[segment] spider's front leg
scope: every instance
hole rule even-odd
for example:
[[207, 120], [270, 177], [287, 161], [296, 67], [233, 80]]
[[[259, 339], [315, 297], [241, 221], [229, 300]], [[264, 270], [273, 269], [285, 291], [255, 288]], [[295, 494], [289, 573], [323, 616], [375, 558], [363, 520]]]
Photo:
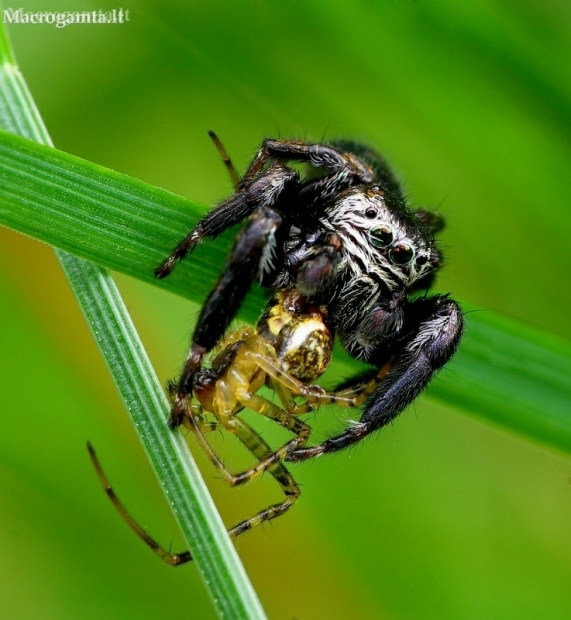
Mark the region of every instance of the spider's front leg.
[[329, 439], [316, 446], [298, 448], [290, 452], [285, 459], [289, 461], [301, 461], [329, 452], [337, 451], [352, 445], [394, 420], [420, 393], [429, 383], [436, 371], [442, 368], [455, 353], [463, 332], [463, 317], [459, 304], [445, 296], [433, 296], [412, 301], [405, 307], [405, 322], [397, 346], [392, 350], [378, 351], [376, 361], [374, 352], [367, 361], [386, 363], [388, 354], [392, 359], [392, 365], [390, 370], [369, 399], [359, 422], [339, 435]]
[[155, 270], [155, 276], [160, 279], [166, 278], [171, 274], [177, 263], [181, 261], [194, 250], [196, 246], [206, 238], [214, 238], [229, 228], [248, 218], [258, 207], [274, 205], [284, 191], [298, 183], [299, 179], [298, 173], [279, 162], [272, 162], [265, 171], [257, 176], [241, 183], [234, 193], [227, 199], [218, 205], [199, 221], [191, 232], [184, 238]]
[[372, 167], [353, 153], [343, 151], [330, 144], [312, 143], [296, 140], [265, 139], [241, 182], [247, 183], [258, 175], [269, 161], [298, 162], [306, 162], [315, 168], [330, 170], [332, 174], [327, 174], [322, 178], [306, 181], [301, 189], [301, 193], [312, 193], [317, 195], [321, 200], [329, 197], [353, 185], [372, 183], [374, 176]]

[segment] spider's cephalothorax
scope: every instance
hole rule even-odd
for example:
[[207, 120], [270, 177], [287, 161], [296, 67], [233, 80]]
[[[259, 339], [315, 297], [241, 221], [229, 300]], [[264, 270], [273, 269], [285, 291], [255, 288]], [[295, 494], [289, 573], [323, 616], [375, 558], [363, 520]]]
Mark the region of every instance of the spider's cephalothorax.
[[[324, 144], [269, 139], [264, 141], [234, 193], [204, 217], [156, 270], [157, 277], [166, 277], [181, 259], [206, 237], [215, 237], [232, 225], [245, 221], [221, 275], [202, 308], [174, 401], [169, 423], [173, 428], [181, 424], [205, 355], [221, 340], [228, 325], [238, 310], [254, 278], [268, 288], [294, 290], [302, 298], [326, 308], [330, 324], [349, 354], [379, 368], [391, 368], [367, 401], [359, 423], [317, 446], [291, 445], [286, 460], [299, 460], [347, 447], [390, 422], [411, 403], [456, 350], [463, 331], [463, 316], [457, 303], [445, 295], [410, 297], [411, 293], [429, 288], [442, 259], [432, 236], [444, 226], [440, 217], [427, 211], [410, 209], [394, 176], [383, 159], [376, 152], [357, 142], [341, 141]], [[307, 177], [301, 177], [289, 162], [306, 162], [311, 167]], [[348, 388], [364, 384], [361, 376], [345, 384]]]

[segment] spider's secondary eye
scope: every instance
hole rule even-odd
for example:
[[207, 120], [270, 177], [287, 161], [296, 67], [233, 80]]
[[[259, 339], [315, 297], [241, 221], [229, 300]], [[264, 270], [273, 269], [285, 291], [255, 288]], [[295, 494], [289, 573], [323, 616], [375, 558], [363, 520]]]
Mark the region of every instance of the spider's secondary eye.
[[393, 240], [393, 233], [390, 227], [385, 225], [381, 225], [371, 229], [369, 234], [371, 241], [373, 245], [379, 248], [385, 248], [391, 244]]
[[365, 216], [369, 219], [373, 219], [377, 217], [377, 210], [373, 207], [369, 207], [365, 212]]
[[421, 266], [427, 263], [428, 261], [428, 256], [424, 255], [417, 257], [416, 261], [416, 265], [419, 266]]
[[401, 244], [392, 249], [389, 253], [389, 257], [391, 261], [395, 264], [402, 265], [409, 263], [413, 258], [414, 254], [412, 247], [407, 244]]

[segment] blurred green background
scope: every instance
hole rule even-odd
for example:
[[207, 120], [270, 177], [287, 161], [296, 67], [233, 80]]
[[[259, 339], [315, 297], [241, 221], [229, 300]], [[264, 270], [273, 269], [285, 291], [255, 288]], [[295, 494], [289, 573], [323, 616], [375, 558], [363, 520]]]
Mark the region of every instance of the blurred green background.
[[[264, 136], [362, 139], [381, 150], [398, 171], [413, 203], [442, 211], [449, 224], [442, 236], [448, 263], [436, 285], [477, 310], [495, 310], [569, 339], [569, 259], [571, 174], [571, 3], [533, 0], [334, 1], [135, 2], [28, 1], [24, 8], [33, 11], [130, 9], [130, 23], [112, 26], [11, 26], [10, 33], [21, 68], [57, 147], [210, 205], [231, 192], [230, 183], [206, 132], [214, 128], [242, 170]], [[571, 459], [505, 433], [423, 397], [390, 428], [348, 453], [294, 467], [304, 495], [288, 516], [239, 540], [239, 552], [271, 619], [355, 618], [569, 618], [571, 614]], [[194, 566], [172, 569], [162, 564], [128, 530], [105, 499], [87, 457], [84, 442], [91, 439], [119, 495], [150, 533], [175, 548], [183, 544], [129, 422], [50, 248], [0, 228], [0, 372], [4, 405], [0, 438], [0, 608], [5, 618], [213, 618], [214, 611]], [[198, 307], [140, 283], [118, 276], [118, 282], [162, 381], [178, 373]], [[193, 450], [225, 519], [230, 524], [280, 497], [277, 487], [266, 478], [244, 489], [228, 490], [197, 448]], [[229, 438], [217, 444], [230, 464], [243, 462]], [[454, 381], [453, 368], [440, 374], [440, 381]]]

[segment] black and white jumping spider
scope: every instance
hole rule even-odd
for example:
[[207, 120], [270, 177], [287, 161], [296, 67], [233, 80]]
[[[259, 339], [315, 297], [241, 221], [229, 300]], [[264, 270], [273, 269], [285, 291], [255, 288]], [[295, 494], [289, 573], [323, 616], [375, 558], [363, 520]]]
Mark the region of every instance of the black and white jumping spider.
[[[283, 489], [285, 501], [270, 506], [228, 530], [232, 538], [286, 512], [298, 498], [299, 488], [283, 461], [300, 461], [350, 446], [388, 424], [410, 404], [455, 352], [463, 332], [463, 315], [457, 303], [446, 295], [410, 295], [429, 288], [442, 259], [432, 236], [444, 226], [440, 217], [425, 210], [410, 210], [395, 177], [382, 157], [362, 144], [345, 140], [324, 144], [266, 139], [241, 180], [215, 135], [211, 135], [237, 187], [232, 195], [206, 215], [154, 272], [162, 279], [201, 241], [245, 220], [223, 272], [202, 308], [180, 381], [169, 387], [172, 405], [169, 424], [173, 429], [182, 424], [192, 429], [213, 463], [231, 485], [242, 484], [267, 470]], [[315, 406], [332, 403], [350, 407], [365, 406], [359, 422], [318, 445], [307, 446], [311, 428], [297, 417]], [[358, 375], [330, 394], [313, 383], [328, 367], [335, 333], [349, 354], [375, 368]], [[253, 467], [237, 475], [230, 472], [208, 444], [203, 432], [221, 427], [233, 433], [258, 460]], [[256, 326], [225, 333], [255, 278], [265, 287], [276, 290]], [[238, 414], [246, 407], [269, 418], [296, 434], [294, 438], [275, 451]], [[90, 452], [103, 486], [129, 526], [165, 561], [176, 566], [192, 559], [189, 553], [173, 554], [161, 548], [129, 515], [113, 492], [91, 447]], [[281, 407], [257, 393], [264, 383], [274, 389], [281, 402]], [[302, 161], [310, 165], [310, 174], [304, 179], [289, 163]], [[217, 347], [209, 367], [203, 366], [204, 356]], [[215, 422], [205, 420], [206, 413], [214, 414]]]
[[[298, 461], [348, 447], [389, 423], [419, 395], [439, 369], [453, 356], [463, 332], [463, 316], [458, 304], [446, 295], [410, 296], [430, 286], [442, 260], [433, 237], [443, 226], [442, 218], [431, 212], [410, 209], [394, 175], [381, 155], [361, 143], [343, 140], [321, 145], [298, 141], [265, 139], [234, 193], [205, 216], [154, 272], [160, 279], [169, 275], [174, 267], [206, 237], [215, 237], [231, 226], [246, 220], [220, 277], [203, 306], [192, 339], [191, 347], [178, 385], [169, 423], [173, 429], [183, 422], [187, 398], [193, 391], [195, 377], [206, 355], [221, 339], [256, 277], [265, 288], [294, 289], [302, 296], [327, 308], [330, 324], [345, 349], [355, 358], [379, 368], [390, 365], [390, 370], [366, 403], [359, 423], [316, 446], [298, 446], [289, 451], [285, 460]], [[289, 165], [292, 161], [309, 163], [311, 174], [305, 179]], [[363, 383], [360, 375], [344, 386]]]

